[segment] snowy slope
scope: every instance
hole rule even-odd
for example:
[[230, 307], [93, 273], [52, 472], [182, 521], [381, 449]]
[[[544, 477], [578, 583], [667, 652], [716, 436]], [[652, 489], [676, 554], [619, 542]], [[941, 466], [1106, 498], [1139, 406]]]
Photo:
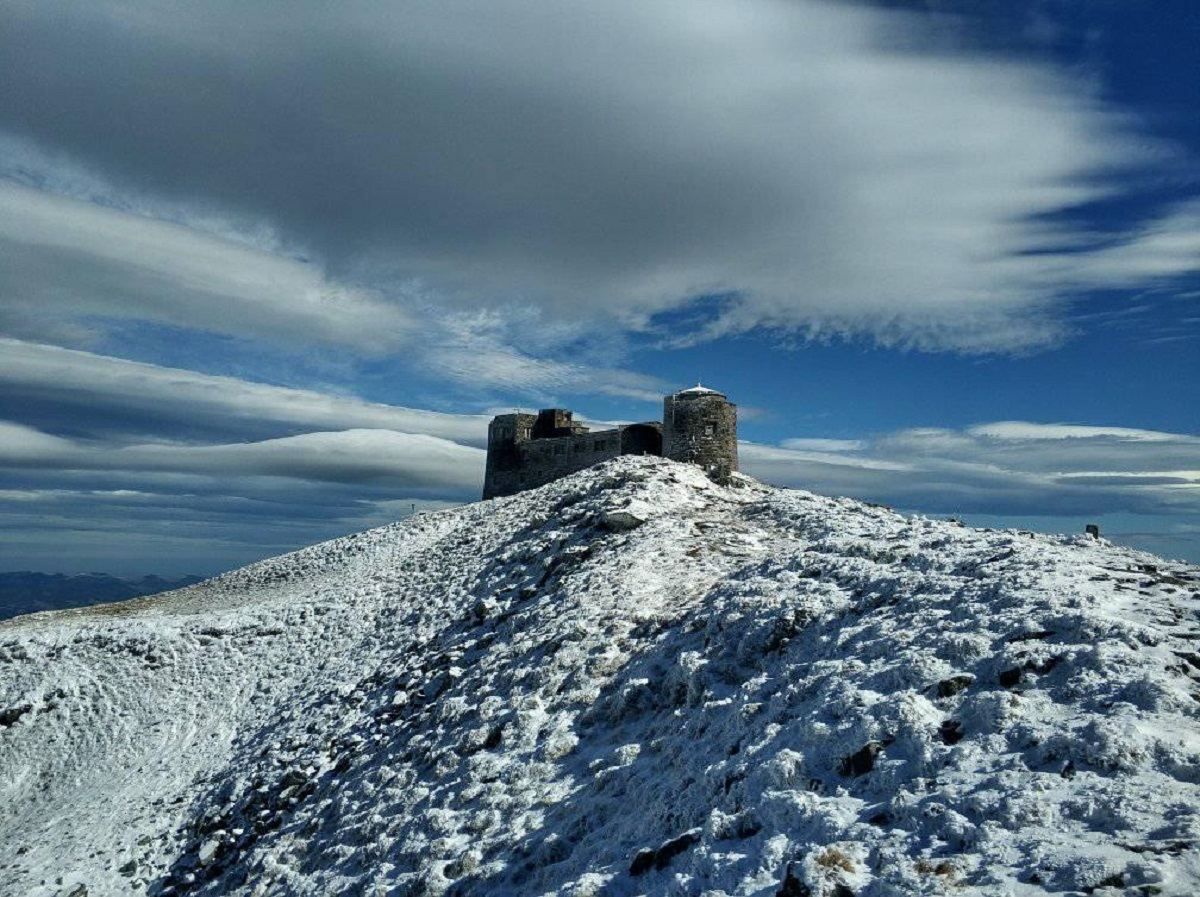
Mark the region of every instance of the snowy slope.
[[969, 528], [743, 480], [724, 489], [696, 469], [655, 458], [622, 458], [529, 493], [419, 517], [254, 565], [189, 589], [121, 604], [36, 615], [0, 623], [0, 894], [589, 895], [825, 895], [1118, 893], [1184, 895], [1200, 892], [1200, 571], [1098, 541]]

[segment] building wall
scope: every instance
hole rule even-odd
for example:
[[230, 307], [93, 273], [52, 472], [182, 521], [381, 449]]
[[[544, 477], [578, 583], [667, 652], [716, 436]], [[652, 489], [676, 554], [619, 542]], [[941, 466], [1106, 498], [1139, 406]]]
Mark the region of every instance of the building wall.
[[484, 499], [519, 491], [515, 485], [523, 463], [520, 447], [530, 439], [537, 416], [530, 414], [515, 413], [495, 416], [489, 426], [487, 454], [483, 495]]
[[[580, 433], [569, 436], [518, 440], [509, 445], [489, 442], [487, 473], [485, 477], [484, 499], [512, 494], [548, 483], [621, 454], [621, 438], [619, 429], [601, 431]], [[492, 464], [493, 454], [503, 459], [502, 463]]]
[[736, 406], [718, 392], [692, 393], [685, 391], [664, 398], [663, 455], [669, 459], [701, 465], [716, 482], [727, 482], [731, 473], [738, 470]]

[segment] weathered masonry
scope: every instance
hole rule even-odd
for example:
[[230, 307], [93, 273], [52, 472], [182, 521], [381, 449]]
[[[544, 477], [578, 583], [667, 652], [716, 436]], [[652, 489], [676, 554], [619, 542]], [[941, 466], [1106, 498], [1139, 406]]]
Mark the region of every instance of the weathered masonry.
[[736, 406], [721, 393], [698, 385], [664, 397], [663, 421], [642, 422], [596, 432], [574, 420], [572, 412], [564, 409], [544, 409], [538, 412], [497, 415], [490, 424], [483, 498], [508, 495], [541, 485], [619, 455], [636, 454], [661, 456], [702, 466], [717, 482], [725, 482], [737, 468]]

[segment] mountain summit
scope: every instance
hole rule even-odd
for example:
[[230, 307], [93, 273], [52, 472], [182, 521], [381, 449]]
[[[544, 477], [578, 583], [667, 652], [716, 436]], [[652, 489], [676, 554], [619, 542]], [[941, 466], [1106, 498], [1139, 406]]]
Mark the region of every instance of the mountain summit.
[[1114, 893], [1183, 895], [1200, 892], [1200, 571], [1089, 538], [974, 529], [850, 501], [767, 487], [737, 474], [723, 487], [695, 467], [652, 457], [622, 457], [524, 494], [435, 513], [271, 559], [186, 589], [119, 604], [40, 614], [0, 623], [0, 891], [5, 895], [564, 895], [834, 895]]

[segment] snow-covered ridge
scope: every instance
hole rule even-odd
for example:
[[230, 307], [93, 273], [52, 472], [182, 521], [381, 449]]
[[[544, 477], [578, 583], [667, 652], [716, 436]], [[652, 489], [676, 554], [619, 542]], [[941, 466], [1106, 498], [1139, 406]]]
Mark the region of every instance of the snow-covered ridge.
[[1200, 892], [1200, 571], [1092, 540], [973, 529], [742, 480], [724, 489], [694, 468], [655, 458], [624, 457], [525, 494], [432, 514], [262, 562], [186, 590], [120, 604], [38, 615], [0, 623], [0, 895], [295, 894], [827, 895], [1116, 893], [1185, 895]]

